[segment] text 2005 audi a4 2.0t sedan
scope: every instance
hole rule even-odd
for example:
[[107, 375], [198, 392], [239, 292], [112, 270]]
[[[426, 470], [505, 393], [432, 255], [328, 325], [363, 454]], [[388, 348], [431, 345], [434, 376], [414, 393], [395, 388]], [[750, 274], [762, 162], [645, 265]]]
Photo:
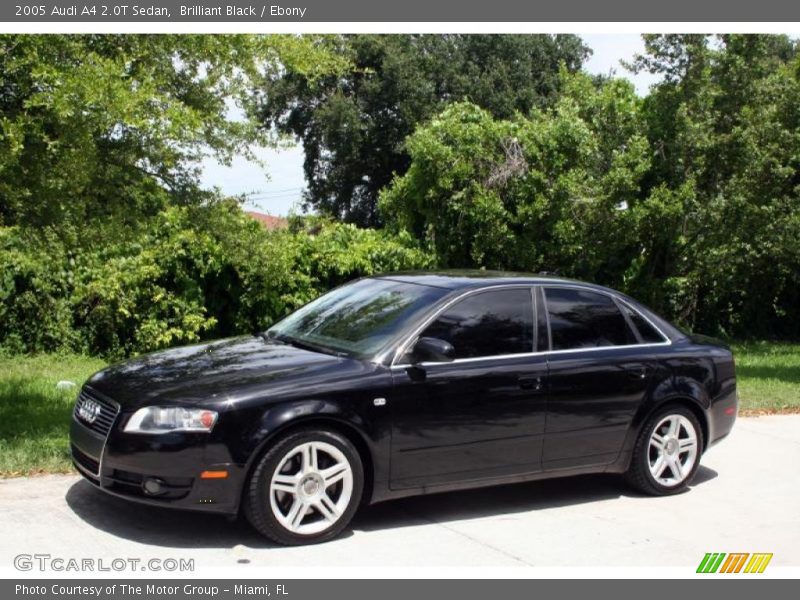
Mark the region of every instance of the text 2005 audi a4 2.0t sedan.
[[556, 278], [483, 272], [443, 272], [388, 275], [357, 280], [320, 297], [261, 334], [157, 352], [109, 367], [93, 376], [79, 393], [71, 428], [72, 455], [77, 469], [105, 492], [149, 504], [235, 514], [241, 509], [256, 529], [278, 543], [297, 544], [328, 540], [345, 528], [359, 506], [404, 496], [592, 472], [624, 473], [631, 485], [648, 494], [673, 494], [688, 487], [704, 451], [731, 431], [737, 409], [734, 363], [730, 350], [709, 339], [685, 334], [632, 299], [607, 288]]

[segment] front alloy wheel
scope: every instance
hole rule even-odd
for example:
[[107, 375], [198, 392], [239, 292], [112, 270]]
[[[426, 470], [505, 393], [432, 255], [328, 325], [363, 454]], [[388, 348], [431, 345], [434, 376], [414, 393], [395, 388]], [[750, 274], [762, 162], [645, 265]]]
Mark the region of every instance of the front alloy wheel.
[[628, 482], [639, 491], [653, 495], [665, 495], [678, 493], [686, 489], [691, 482], [698, 468], [703, 446], [703, 436], [702, 429], [697, 418], [692, 411], [683, 406], [669, 406], [657, 412], [643, 426], [634, 449], [630, 467], [626, 475]]
[[245, 495], [245, 514], [256, 529], [265, 536], [281, 544], [294, 545], [325, 541], [337, 535], [350, 521], [360, 501], [363, 488], [363, 467], [358, 452], [348, 439], [336, 432], [325, 430], [300, 430], [280, 438], [264, 456], [255, 468]]
[[306, 442], [288, 451], [280, 462], [272, 477], [269, 492], [270, 507], [276, 519], [288, 530], [301, 535], [317, 534], [335, 525], [351, 502], [353, 487], [353, 470], [343, 452], [331, 444], [324, 442]]

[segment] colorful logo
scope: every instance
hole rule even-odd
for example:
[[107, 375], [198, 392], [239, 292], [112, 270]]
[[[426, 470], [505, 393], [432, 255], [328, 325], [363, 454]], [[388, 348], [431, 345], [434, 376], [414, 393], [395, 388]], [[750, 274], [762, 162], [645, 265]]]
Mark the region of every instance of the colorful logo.
[[695, 572], [699, 573], [763, 573], [773, 556], [773, 553], [706, 553]]

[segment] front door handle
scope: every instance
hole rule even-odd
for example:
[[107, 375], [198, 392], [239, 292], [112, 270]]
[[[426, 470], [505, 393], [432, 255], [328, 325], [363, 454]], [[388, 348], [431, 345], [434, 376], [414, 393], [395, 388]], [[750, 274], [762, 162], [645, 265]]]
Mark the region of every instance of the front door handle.
[[536, 391], [541, 391], [543, 388], [543, 382], [541, 376], [519, 376], [518, 381], [519, 387], [522, 389], [526, 389]]

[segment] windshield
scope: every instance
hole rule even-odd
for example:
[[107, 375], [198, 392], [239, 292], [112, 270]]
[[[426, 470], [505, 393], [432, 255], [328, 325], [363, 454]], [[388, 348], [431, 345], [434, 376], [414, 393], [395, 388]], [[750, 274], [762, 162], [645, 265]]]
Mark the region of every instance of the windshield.
[[380, 279], [362, 279], [334, 290], [318, 298], [282, 320], [267, 331], [268, 337], [326, 352], [340, 352], [360, 358], [368, 358], [375, 355], [431, 305], [448, 293], [446, 289], [411, 283]]

